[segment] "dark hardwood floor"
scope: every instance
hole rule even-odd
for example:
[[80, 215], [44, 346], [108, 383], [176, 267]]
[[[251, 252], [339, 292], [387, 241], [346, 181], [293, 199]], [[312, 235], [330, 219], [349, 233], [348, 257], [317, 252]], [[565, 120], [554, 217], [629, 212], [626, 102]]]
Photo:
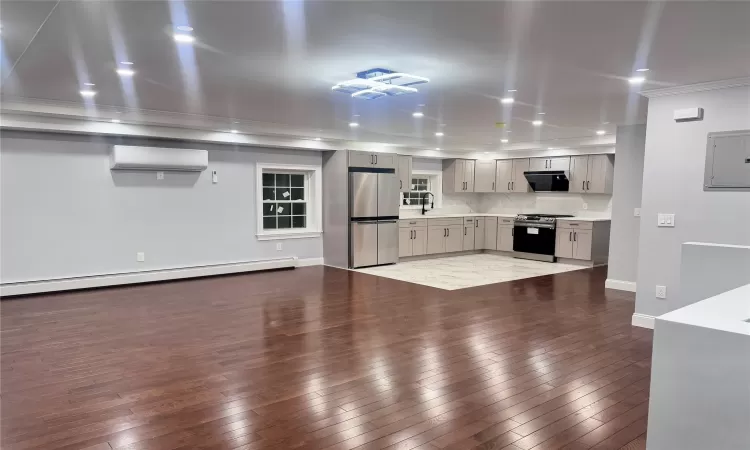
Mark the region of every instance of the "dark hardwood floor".
[[634, 305], [632, 295], [604, 289], [605, 267], [453, 291], [448, 291], [332, 268], [310, 267], [295, 270], [250, 274], [20, 298], [2, 301], [1, 361], [2, 445], [3, 450], [42, 449], [384, 449], [644, 449], [650, 367], [651, 332], [629, 325]]

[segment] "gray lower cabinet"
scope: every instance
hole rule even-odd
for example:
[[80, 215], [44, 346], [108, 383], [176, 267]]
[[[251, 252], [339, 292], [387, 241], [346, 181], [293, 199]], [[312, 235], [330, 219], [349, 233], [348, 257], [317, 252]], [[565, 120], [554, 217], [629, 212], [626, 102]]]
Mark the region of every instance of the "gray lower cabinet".
[[421, 256], [426, 254], [427, 250], [427, 219], [401, 219], [399, 222], [399, 257]]
[[485, 234], [486, 224], [486, 219], [490, 219], [492, 218], [476, 217], [474, 223], [475, 227], [474, 228], [475, 231], [474, 236], [475, 249], [486, 249], [486, 238]]
[[489, 250], [497, 250], [497, 237], [498, 217], [483, 217], [484, 227], [484, 231], [483, 248]]
[[445, 242], [445, 252], [455, 252], [462, 251], [463, 247], [463, 225], [452, 225], [448, 227], [448, 233]]
[[497, 236], [497, 245], [496, 249], [499, 251], [506, 251], [508, 252], [513, 251], [513, 219], [500, 218], [498, 219]]
[[605, 263], [608, 257], [610, 221], [590, 221], [558, 220], [557, 223], [555, 256], [559, 258], [566, 258], [592, 262], [593, 263]]
[[429, 226], [427, 230], [427, 254], [431, 254], [446, 253], [446, 247], [445, 243], [447, 234], [447, 227], [443, 226]]
[[464, 217], [463, 234], [463, 246], [462, 250], [467, 251], [473, 250], [476, 248], [482, 248], [480, 247], [476, 247], [475, 238], [475, 226], [476, 218], [472, 217]]

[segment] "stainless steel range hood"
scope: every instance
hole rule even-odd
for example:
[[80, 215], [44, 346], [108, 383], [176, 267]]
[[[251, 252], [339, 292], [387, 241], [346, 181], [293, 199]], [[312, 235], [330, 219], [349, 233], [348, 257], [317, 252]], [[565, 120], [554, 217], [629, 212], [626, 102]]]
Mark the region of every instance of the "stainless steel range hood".
[[567, 171], [557, 170], [550, 170], [548, 171], [530, 171], [524, 172], [524, 175], [527, 180], [529, 185], [534, 192], [565, 192], [569, 191], [569, 175]]

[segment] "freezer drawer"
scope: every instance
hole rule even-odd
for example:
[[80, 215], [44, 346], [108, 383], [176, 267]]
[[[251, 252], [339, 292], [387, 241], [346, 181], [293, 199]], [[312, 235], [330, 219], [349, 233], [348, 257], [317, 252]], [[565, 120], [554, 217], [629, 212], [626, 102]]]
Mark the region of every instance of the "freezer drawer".
[[378, 258], [377, 263], [378, 265], [395, 263], [398, 261], [399, 245], [399, 241], [398, 224], [396, 220], [391, 221], [382, 221], [378, 222], [377, 227], [378, 238], [377, 249]]
[[351, 223], [350, 239], [351, 257], [352, 259], [351, 264], [353, 268], [369, 266], [373, 266], [378, 264], [378, 223], [373, 221], [371, 222], [355, 222]]

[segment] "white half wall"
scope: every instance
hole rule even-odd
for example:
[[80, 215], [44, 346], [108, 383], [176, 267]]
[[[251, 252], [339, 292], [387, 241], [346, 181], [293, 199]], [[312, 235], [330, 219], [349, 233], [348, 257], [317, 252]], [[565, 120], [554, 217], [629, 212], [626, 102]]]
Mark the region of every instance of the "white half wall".
[[[316, 152], [146, 139], [9, 131], [4, 130], [0, 139], [0, 280], [4, 284], [233, 264], [294, 257], [304, 260], [318, 260], [323, 257], [321, 237], [266, 241], [256, 239], [256, 163], [321, 165], [321, 152]], [[202, 172], [165, 172], [163, 180], [157, 180], [155, 172], [109, 171], [109, 150], [113, 144], [209, 149], [209, 168]], [[136, 252], [145, 252], [145, 262], [136, 262]], [[212, 184], [211, 171], [218, 171], [218, 184]], [[276, 251], [277, 244], [282, 244], [282, 250]]]
[[[682, 294], [680, 286], [680, 263], [681, 245], [686, 242], [708, 242], [737, 245], [750, 245], [750, 192], [704, 192], [703, 185], [707, 133], [713, 132], [750, 129], [750, 87], [745, 86], [653, 97], [649, 99], [644, 165], [635, 313], [647, 316], [658, 316], [670, 310], [671, 305], [678, 304]], [[706, 111], [703, 121], [676, 123], [673, 118], [674, 109], [701, 107]], [[657, 227], [657, 213], [675, 214], [675, 228]], [[656, 299], [655, 285], [667, 286], [667, 300]]]

